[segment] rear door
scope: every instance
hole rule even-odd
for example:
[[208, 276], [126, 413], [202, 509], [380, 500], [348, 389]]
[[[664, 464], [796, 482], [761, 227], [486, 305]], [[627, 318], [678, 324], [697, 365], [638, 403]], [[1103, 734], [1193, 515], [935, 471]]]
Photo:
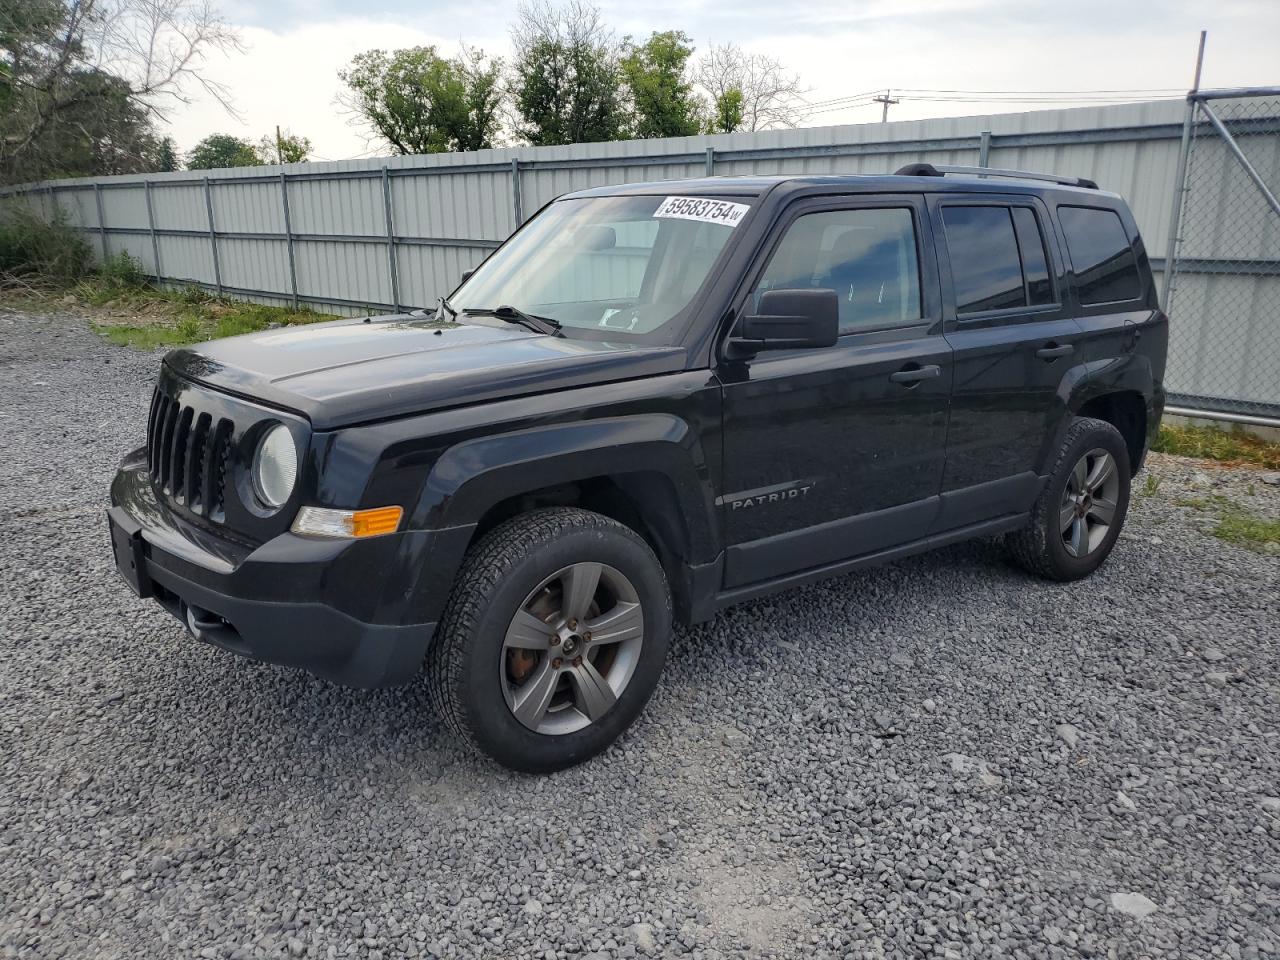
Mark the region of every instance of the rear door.
[[766, 581], [922, 538], [936, 509], [942, 473], [951, 372], [951, 349], [942, 335], [941, 303], [925, 204], [920, 194], [889, 198], [806, 201], [790, 209], [735, 303], [736, 316], [749, 312], [765, 289], [834, 288], [840, 303], [840, 336], [834, 347], [761, 353], [749, 361], [722, 361], [724, 443], [721, 512], [726, 545], [725, 587]]
[[954, 376], [941, 507], [931, 533], [1028, 510], [1038, 490], [1041, 459], [1066, 410], [1058, 390], [1064, 374], [1073, 364], [1081, 333], [1067, 301], [1065, 262], [1044, 205], [1031, 196], [984, 194], [967, 196], [933, 195], [929, 204], [938, 243], [944, 303], [945, 335], [954, 351]]

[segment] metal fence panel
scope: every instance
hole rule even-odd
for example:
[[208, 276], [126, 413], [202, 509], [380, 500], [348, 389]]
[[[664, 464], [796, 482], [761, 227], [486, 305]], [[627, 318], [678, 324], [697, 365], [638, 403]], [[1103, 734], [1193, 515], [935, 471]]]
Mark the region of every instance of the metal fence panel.
[[[705, 175], [878, 174], [914, 161], [1013, 168], [1089, 177], [1129, 200], [1159, 276], [1163, 273], [1179, 162], [1184, 103], [1158, 102], [1023, 113], [542, 148], [521, 147], [448, 154], [63, 181], [21, 186], [0, 193], [48, 218], [57, 210], [84, 233], [98, 256], [126, 249], [154, 275], [272, 302], [310, 303], [345, 313], [431, 305], [539, 207], [565, 192], [608, 184], [685, 178]], [[1188, 180], [1185, 228], [1178, 255], [1168, 387], [1175, 396], [1207, 407], [1260, 410], [1277, 403], [1272, 348], [1280, 320], [1275, 298], [1276, 231], [1263, 208], [1245, 199], [1250, 184], [1203, 116], [1198, 116]], [[1270, 177], [1280, 161], [1280, 103], [1251, 97], [1236, 108], [1219, 103], [1243, 148]]]
[[1270, 96], [1222, 98], [1211, 95], [1193, 98], [1193, 133], [1189, 144], [1169, 310], [1172, 319], [1168, 381], [1172, 401], [1199, 409], [1273, 417], [1280, 416], [1280, 207], [1274, 200], [1280, 189], [1280, 138], [1275, 131], [1280, 112], [1280, 92]]

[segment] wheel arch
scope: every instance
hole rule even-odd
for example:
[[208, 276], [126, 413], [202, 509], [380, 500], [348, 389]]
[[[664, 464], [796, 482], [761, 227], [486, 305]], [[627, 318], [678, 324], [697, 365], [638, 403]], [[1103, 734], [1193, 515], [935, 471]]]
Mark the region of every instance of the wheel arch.
[[1124, 439], [1132, 473], [1139, 471], [1144, 458], [1154, 418], [1158, 420], [1159, 408], [1156, 398], [1159, 393], [1150, 363], [1146, 356], [1134, 355], [1096, 360], [1074, 367], [1064, 378], [1059, 390], [1062, 418], [1042, 454], [1041, 463], [1050, 464], [1072, 421], [1077, 417], [1090, 417], [1109, 423], [1119, 431]]
[[419, 578], [419, 593], [438, 597], [443, 578], [451, 582], [468, 548], [506, 519], [546, 506], [577, 506], [612, 518], [637, 532], [653, 549], [668, 576], [679, 617], [687, 620], [693, 592], [691, 570], [711, 562], [720, 552], [708, 466], [695, 432], [679, 417], [663, 414], [601, 419], [540, 427], [466, 441], [447, 450], [433, 466], [413, 515], [413, 523], [429, 530], [455, 530], [450, 559]]

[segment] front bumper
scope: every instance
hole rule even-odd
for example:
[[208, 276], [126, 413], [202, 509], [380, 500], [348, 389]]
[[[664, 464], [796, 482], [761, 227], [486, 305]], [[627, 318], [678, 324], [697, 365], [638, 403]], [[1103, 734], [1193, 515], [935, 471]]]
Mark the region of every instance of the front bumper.
[[436, 583], [421, 573], [432, 569], [433, 558], [456, 553], [464, 531], [406, 532], [361, 540], [315, 539], [285, 533], [255, 547], [215, 535], [175, 517], [155, 498], [143, 450], [124, 460], [112, 486], [109, 519], [117, 567], [136, 592], [153, 598], [182, 621], [197, 639], [254, 659], [296, 667], [341, 684], [365, 688], [392, 685], [413, 680], [420, 668], [451, 581], [452, 564], [443, 564], [450, 574]]

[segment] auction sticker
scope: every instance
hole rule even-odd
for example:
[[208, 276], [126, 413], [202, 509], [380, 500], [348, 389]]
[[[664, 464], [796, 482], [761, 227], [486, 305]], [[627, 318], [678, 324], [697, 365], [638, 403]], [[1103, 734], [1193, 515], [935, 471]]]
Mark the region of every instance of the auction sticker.
[[685, 196], [669, 196], [664, 199], [653, 215], [656, 218], [676, 218], [724, 225], [731, 228], [737, 225], [750, 209], [749, 205], [725, 201]]

